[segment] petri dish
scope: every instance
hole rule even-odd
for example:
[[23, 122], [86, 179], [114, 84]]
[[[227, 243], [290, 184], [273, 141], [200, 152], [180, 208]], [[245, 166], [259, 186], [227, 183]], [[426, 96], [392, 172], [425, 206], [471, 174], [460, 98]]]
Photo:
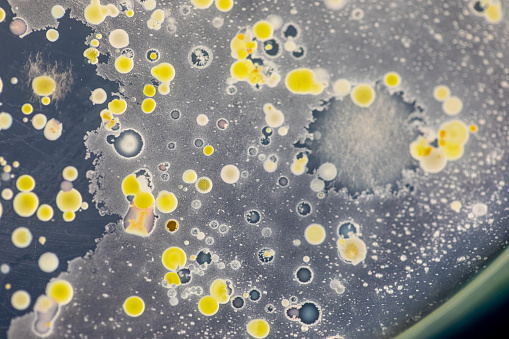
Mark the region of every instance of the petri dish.
[[0, 3], [0, 187], [0, 241], [1, 289], [0, 326], [9, 338], [76, 336], [169, 337], [187, 334], [198, 337], [411, 338], [446, 337], [507, 294], [507, 161], [508, 131], [507, 118], [507, 5], [500, 0], [432, 2], [326, 0], [318, 2], [301, 1], [195, 0], [165, 3], [150, 0], [113, 3], [89, 0], [59, 2], [12, 0]]

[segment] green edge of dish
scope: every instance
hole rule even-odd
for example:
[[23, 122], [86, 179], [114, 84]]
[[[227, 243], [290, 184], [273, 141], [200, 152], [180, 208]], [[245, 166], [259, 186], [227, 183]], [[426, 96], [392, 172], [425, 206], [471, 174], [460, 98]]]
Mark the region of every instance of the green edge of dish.
[[421, 339], [434, 338], [440, 338], [451, 334], [455, 329], [459, 329], [473, 319], [477, 318], [482, 313], [504, 299], [509, 289], [509, 248], [507, 248], [487, 267], [482, 271], [469, 283], [450, 299], [442, 305], [414, 325], [395, 337], [395, 339], [410, 339], [417, 338]]

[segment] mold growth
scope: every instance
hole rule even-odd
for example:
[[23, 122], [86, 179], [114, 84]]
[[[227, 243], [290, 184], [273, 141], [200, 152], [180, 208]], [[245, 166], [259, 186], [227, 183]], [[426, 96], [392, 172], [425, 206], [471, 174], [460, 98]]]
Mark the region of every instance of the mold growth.
[[65, 65], [56, 61], [52, 62], [48, 62], [46, 57], [44, 57], [39, 51], [29, 57], [25, 65], [25, 69], [24, 71], [31, 84], [34, 94], [34, 98], [38, 96], [42, 98], [50, 97], [51, 100], [58, 101], [62, 100], [72, 89], [73, 81], [72, 64]]
[[413, 170], [417, 167], [415, 162], [409, 154], [409, 144], [419, 135], [418, 127], [422, 122], [420, 115], [422, 109], [415, 103], [406, 102], [402, 92], [391, 94], [380, 85], [376, 85], [377, 96], [369, 107], [359, 107], [348, 97], [341, 99], [334, 97], [322, 103], [321, 107], [312, 111], [313, 119], [307, 128], [310, 136], [296, 143], [296, 147], [309, 150], [309, 161], [307, 167], [309, 175], [317, 172], [321, 165], [328, 163], [334, 164], [338, 172], [335, 178], [326, 178], [326, 189], [334, 188], [336, 190], [346, 189], [350, 195], [356, 196], [365, 191], [371, 192], [377, 186], [389, 185], [394, 189], [397, 185], [397, 181], [401, 179], [405, 170]]

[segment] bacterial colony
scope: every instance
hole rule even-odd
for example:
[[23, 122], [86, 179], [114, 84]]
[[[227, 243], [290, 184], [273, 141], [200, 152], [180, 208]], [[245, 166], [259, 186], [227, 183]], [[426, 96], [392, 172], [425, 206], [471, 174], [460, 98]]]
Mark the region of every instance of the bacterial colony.
[[[390, 337], [413, 323], [447, 298], [450, 289], [482, 266], [488, 257], [507, 244], [505, 177], [509, 139], [507, 124], [509, 26], [501, 0], [412, 1], [349, 0], [297, 1], [189, 0], [169, 1], [143, 0], [8, 0], [10, 8], [0, 9], [0, 23], [21, 38], [43, 29], [48, 43], [59, 43], [59, 20], [67, 15], [94, 30], [82, 44], [83, 62], [94, 65], [98, 76], [116, 83], [119, 90], [110, 93], [99, 87], [89, 94], [98, 128], [83, 136], [88, 158], [94, 158], [94, 170], [80, 174], [73, 163], [63, 166], [59, 194], [44, 202], [37, 193], [44, 178], [32, 176], [18, 159], [2, 158], [0, 215], [17, 214], [10, 239], [20, 253], [52, 241], [51, 235], [35, 239], [24, 218], [63, 224], [74, 221], [86, 208], [97, 208], [102, 215], [118, 215], [118, 222], [106, 225], [106, 232], [93, 251], [69, 262], [69, 271], [49, 280], [44, 295], [33, 295], [10, 282], [1, 287], [15, 310], [27, 312], [13, 320], [7, 334], [11, 338], [139, 338], [351, 338]], [[73, 97], [72, 70], [59, 69], [50, 56], [33, 52], [28, 67], [19, 73], [33, 93], [22, 106], [10, 110], [0, 105], [0, 139], [17, 120], [58, 144], [67, 127], [54, 116], [39, 113], [40, 107], [58, 107], [59, 99]], [[60, 258], [48, 251], [38, 258], [41, 271], [51, 273], [58, 268]], [[94, 201], [85, 201], [72, 182], [86, 175]], [[4, 78], [0, 67], [0, 90], [18, 85], [18, 78]], [[1, 271], [7, 282], [11, 267], [2, 261]], [[16, 15], [7, 21], [6, 10]]]

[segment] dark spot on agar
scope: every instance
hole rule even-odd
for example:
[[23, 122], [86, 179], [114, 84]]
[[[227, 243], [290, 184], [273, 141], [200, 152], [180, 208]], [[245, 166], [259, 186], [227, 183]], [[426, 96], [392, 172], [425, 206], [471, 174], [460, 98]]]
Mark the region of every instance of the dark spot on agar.
[[297, 47], [292, 53], [292, 55], [296, 58], [300, 58], [304, 56], [305, 55], [305, 51], [303, 47], [301, 46]]
[[190, 270], [187, 268], [181, 268], [177, 273], [180, 279], [181, 284], [186, 284], [190, 282], [192, 277], [191, 274]]
[[298, 32], [297, 28], [293, 25], [292, 24], [288, 24], [283, 30], [283, 34], [285, 38], [290, 38], [290, 37], [294, 38], [297, 37], [298, 33]]
[[200, 148], [204, 145], [204, 141], [202, 139], [198, 138], [194, 140], [194, 145], [195, 147]]
[[212, 256], [210, 252], [203, 250], [199, 252], [196, 257], [196, 261], [199, 265], [203, 265], [205, 264], [209, 265], [212, 261]]
[[305, 284], [311, 282], [313, 278], [313, 274], [311, 270], [307, 267], [301, 267], [296, 271], [295, 275], [298, 281], [301, 283]]
[[249, 292], [249, 297], [251, 301], [258, 301], [261, 297], [261, 292], [256, 289], [254, 289]]
[[299, 315], [298, 317], [300, 321], [304, 324], [308, 325], [312, 325], [316, 323], [319, 319], [320, 317], [320, 311], [316, 304], [315, 304], [311, 302], [304, 302], [306, 303], [302, 304], [299, 310]]
[[166, 224], [166, 228], [168, 231], [169, 232], [174, 232], [178, 230], [179, 225], [177, 220], [171, 219], [172, 220], [168, 220]]
[[175, 109], [170, 112], [170, 117], [175, 120], [179, 119], [181, 115], [180, 111], [176, 109]]
[[275, 57], [279, 55], [281, 51], [280, 43], [276, 40], [275, 39], [271, 39], [263, 42], [263, 49], [265, 53], [266, 54], [271, 57]]
[[258, 252], [258, 256], [259, 260], [263, 263], [267, 263], [272, 261], [274, 258], [274, 251], [268, 248], [263, 248]]
[[273, 129], [271, 127], [267, 126], [266, 126], [262, 128], [262, 135], [264, 135], [266, 137], [270, 137], [273, 133]]
[[229, 124], [227, 120], [223, 118], [222, 118], [217, 121], [217, 127], [222, 130], [225, 130], [228, 126]]
[[278, 184], [283, 187], [287, 186], [289, 183], [289, 179], [287, 177], [283, 176], [282, 176], [278, 178]]
[[297, 213], [302, 216], [307, 216], [311, 213], [312, 209], [310, 204], [307, 202], [303, 201], [299, 203], [296, 208], [297, 209]]
[[357, 233], [357, 229], [356, 228], [352, 223], [347, 221], [340, 224], [338, 228], [338, 235], [346, 239], [350, 237], [351, 234], [355, 234]]
[[232, 307], [236, 309], [239, 309], [243, 308], [245, 304], [245, 299], [240, 296], [236, 296], [236, 297], [232, 299]]
[[245, 212], [245, 219], [248, 223], [252, 224], [256, 224], [261, 220], [261, 216], [259, 212], [256, 210], [252, 210]]

